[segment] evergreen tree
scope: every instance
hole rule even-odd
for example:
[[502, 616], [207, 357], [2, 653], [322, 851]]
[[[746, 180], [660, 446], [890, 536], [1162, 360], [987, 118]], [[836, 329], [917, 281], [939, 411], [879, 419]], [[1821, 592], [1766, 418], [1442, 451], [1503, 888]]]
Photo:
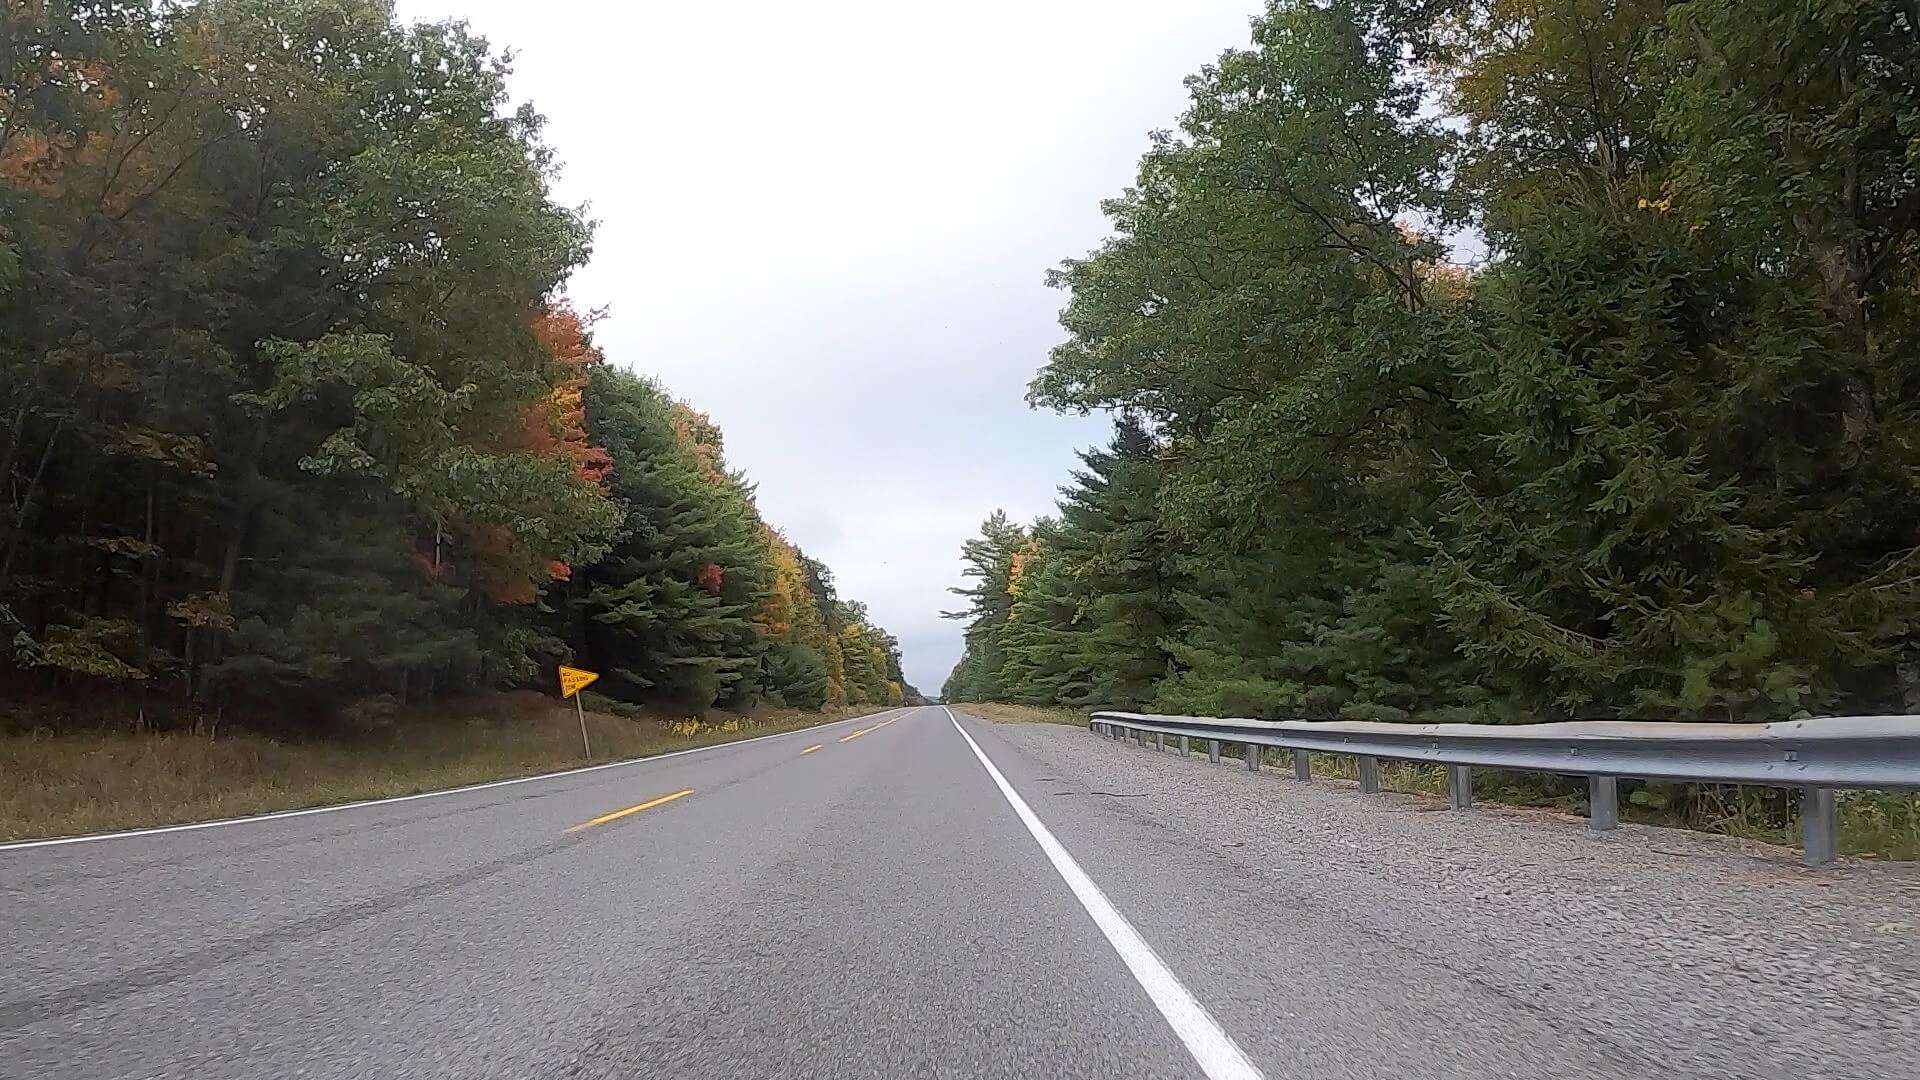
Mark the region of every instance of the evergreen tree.
[[1082, 454], [1087, 471], [1076, 474], [1074, 486], [1062, 490], [1062, 550], [1077, 566], [1078, 593], [1088, 598], [1077, 620], [1081, 624], [1076, 653], [1088, 673], [1086, 689], [1076, 696], [1057, 698], [1066, 703], [1126, 709], [1144, 708], [1153, 701], [1158, 684], [1172, 672], [1168, 644], [1182, 616], [1175, 598], [1176, 575], [1170, 537], [1159, 512], [1161, 474], [1155, 441], [1139, 422], [1129, 417], [1118, 422], [1110, 449]]
[[688, 437], [688, 419], [659, 388], [630, 373], [604, 366], [595, 370], [586, 395], [588, 432], [610, 454], [609, 491], [626, 512], [622, 535], [607, 556], [584, 571], [585, 659], [635, 698], [672, 701], [700, 714], [717, 704], [752, 704], [760, 690], [761, 638], [751, 618], [769, 592], [774, 570], [747, 492], [720, 467], [712, 436]]
[[970, 620], [965, 634], [967, 654], [942, 691], [945, 701], [999, 700], [1006, 692], [1002, 671], [1007, 661], [1002, 635], [1013, 606], [1013, 597], [1009, 591], [1016, 554], [1027, 544], [1026, 529], [1011, 522], [1005, 512], [997, 510], [983, 523], [981, 536], [963, 545], [963, 576], [974, 579], [975, 584], [948, 590], [970, 601], [966, 610], [942, 613], [946, 618]]
[[1001, 638], [1004, 657], [1001, 676], [1005, 698], [1018, 703], [1046, 705], [1083, 699], [1088, 687], [1088, 674], [1080, 646], [1086, 632], [1078, 616], [1084, 594], [1075, 579], [1075, 569], [1066, 552], [1066, 538], [1058, 522], [1044, 517], [1033, 524], [1026, 545], [1016, 553], [1010, 569], [1008, 589], [1013, 600]]

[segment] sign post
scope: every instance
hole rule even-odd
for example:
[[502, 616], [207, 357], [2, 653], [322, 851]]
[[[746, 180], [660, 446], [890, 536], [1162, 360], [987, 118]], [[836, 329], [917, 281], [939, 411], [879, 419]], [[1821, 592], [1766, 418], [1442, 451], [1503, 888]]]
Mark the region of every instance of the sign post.
[[579, 720], [585, 756], [591, 761], [592, 753], [579, 692], [598, 679], [598, 673], [582, 669], [559, 664], [557, 673], [563, 698], [571, 697], [575, 702]]

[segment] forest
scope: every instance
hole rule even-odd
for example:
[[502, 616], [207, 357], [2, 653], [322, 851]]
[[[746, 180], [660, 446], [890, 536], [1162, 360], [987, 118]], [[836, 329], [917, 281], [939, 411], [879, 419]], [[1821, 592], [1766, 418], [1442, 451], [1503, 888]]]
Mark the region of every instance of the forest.
[[531, 106], [510, 107], [507, 59], [458, 24], [401, 25], [379, 0], [207, 0], [201, 3], [0, 0], [0, 662], [0, 693], [104, 696], [136, 703], [142, 717], [219, 713], [294, 730], [317, 729], [343, 713], [429, 702], [484, 688], [552, 688], [556, 662], [604, 672], [596, 692], [694, 714], [766, 703], [804, 708], [912, 701], [895, 640], [836, 590], [831, 573], [759, 516], [752, 483], [727, 464], [721, 432], [705, 415], [596, 349], [592, 313], [571, 309], [562, 288], [589, 255], [593, 223], [550, 193], [557, 163]]
[[1053, 514], [1027, 523], [996, 513], [964, 548], [966, 649], [944, 697], [1258, 717], [1517, 722], [1575, 717], [1763, 721], [1822, 713], [1920, 712], [1920, 5], [1892, 0], [1551, 0], [1273, 0], [1243, 47], [1192, 74], [1178, 129], [1153, 134], [1133, 185], [1105, 203], [1111, 237], [1055, 270], [1065, 335], [1029, 388], [1034, 406], [1116, 415], [1112, 445], [1086, 453]]

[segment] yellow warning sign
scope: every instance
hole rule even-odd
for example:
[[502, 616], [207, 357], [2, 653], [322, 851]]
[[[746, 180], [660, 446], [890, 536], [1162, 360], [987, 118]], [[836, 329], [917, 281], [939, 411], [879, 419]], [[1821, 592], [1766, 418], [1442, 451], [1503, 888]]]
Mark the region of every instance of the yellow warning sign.
[[583, 669], [562, 665], [557, 667], [562, 698], [573, 697], [577, 692], [594, 682], [600, 677], [598, 673]]

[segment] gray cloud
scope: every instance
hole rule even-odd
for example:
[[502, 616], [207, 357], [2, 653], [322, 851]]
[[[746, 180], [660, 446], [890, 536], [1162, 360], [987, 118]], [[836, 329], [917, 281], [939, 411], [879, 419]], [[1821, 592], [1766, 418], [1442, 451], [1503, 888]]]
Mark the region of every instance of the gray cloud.
[[576, 304], [610, 310], [595, 336], [611, 360], [652, 375], [711, 415], [726, 433], [729, 460], [756, 480], [763, 514], [834, 571], [841, 587], [901, 640], [908, 678], [935, 692], [960, 651], [960, 625], [937, 617], [959, 579], [958, 547], [996, 506], [1022, 518], [1048, 511], [1079, 447], [1105, 440], [1105, 420], [1031, 413], [1023, 389], [1061, 334], [1054, 317], [1065, 298], [1042, 285], [1044, 269], [1096, 246], [1108, 231], [1097, 204], [1129, 183], [1149, 129], [1171, 126], [1185, 102], [1181, 79], [1245, 37], [1259, 0], [989, 0], [963, 9], [872, 0], [809, 4], [628, 2], [527, 4], [520, 0], [400, 0], [404, 19], [460, 17], [517, 57], [513, 90], [549, 116], [548, 137], [567, 166], [558, 196], [590, 207], [599, 224], [593, 261], [569, 286]]

